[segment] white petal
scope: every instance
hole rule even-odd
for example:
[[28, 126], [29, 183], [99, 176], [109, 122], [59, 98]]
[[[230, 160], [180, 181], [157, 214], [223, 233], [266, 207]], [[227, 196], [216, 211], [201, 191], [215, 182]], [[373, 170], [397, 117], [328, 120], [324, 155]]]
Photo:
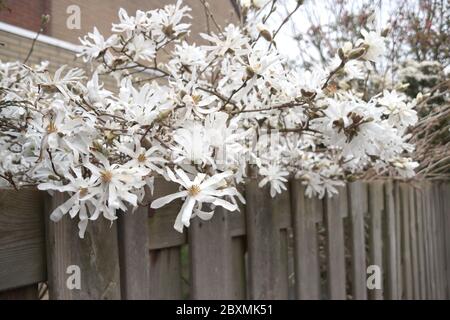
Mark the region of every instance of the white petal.
[[162, 197], [155, 200], [151, 203], [151, 208], [156, 209], [157, 209], [169, 203], [178, 198], [184, 197], [188, 195], [188, 192], [186, 191], [182, 191]]

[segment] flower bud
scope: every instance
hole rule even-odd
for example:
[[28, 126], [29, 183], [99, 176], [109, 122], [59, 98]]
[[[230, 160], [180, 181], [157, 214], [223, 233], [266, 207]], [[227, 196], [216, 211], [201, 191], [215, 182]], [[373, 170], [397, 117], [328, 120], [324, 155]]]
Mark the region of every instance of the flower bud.
[[341, 61], [345, 60], [346, 57], [345, 56], [344, 52], [342, 48], [339, 48], [337, 52], [339, 57], [341, 60]]
[[361, 57], [366, 53], [367, 49], [364, 47], [359, 47], [354, 49], [349, 52], [348, 57], [350, 60], [355, 59], [357, 59]]
[[249, 66], [247, 66], [246, 69], [247, 78], [249, 79], [255, 76], [255, 71]]

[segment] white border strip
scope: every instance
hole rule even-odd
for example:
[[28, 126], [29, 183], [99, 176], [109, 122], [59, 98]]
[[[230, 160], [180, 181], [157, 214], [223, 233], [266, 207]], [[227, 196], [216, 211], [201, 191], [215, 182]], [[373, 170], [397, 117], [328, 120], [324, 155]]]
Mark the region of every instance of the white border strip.
[[[74, 52], [81, 52], [81, 47], [72, 43], [41, 34], [40, 34], [37, 41]], [[2, 22], [0, 22], [0, 31], [5, 31], [11, 33], [30, 39], [34, 39], [37, 33], [32, 31], [15, 26]]]

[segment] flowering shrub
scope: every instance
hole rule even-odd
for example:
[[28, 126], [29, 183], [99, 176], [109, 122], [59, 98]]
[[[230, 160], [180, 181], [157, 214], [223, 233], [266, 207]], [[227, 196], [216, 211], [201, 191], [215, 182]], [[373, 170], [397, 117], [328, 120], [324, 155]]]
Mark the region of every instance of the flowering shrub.
[[[412, 177], [417, 164], [406, 156], [414, 147], [407, 142], [406, 129], [417, 121], [414, 103], [406, 103], [402, 95], [394, 91], [385, 91], [364, 100], [361, 92], [339, 88], [331, 84], [331, 80], [340, 77], [359, 77], [360, 70], [373, 67], [383, 56], [386, 40], [375, 30], [361, 30], [362, 38], [340, 48], [331, 68], [318, 67], [312, 72], [298, 72], [289, 68], [276, 46], [276, 35], [280, 29], [270, 30], [266, 22], [273, 11], [265, 1], [242, 1], [242, 23], [199, 34], [209, 44], [199, 45], [188, 41], [190, 9], [180, 2], [147, 12], [137, 11], [134, 17], [121, 8], [118, 23], [112, 26], [113, 35], [106, 38], [95, 29], [80, 41], [83, 46], [80, 55], [85, 62], [96, 64], [95, 72], [87, 81], [81, 70], [61, 67], [52, 75], [41, 65], [33, 68], [17, 63], [1, 63], [0, 68], [0, 167], [1, 185], [17, 188], [36, 184], [39, 189], [69, 193], [69, 199], [52, 213], [51, 219], [58, 220], [67, 213], [72, 217], [78, 216], [81, 238], [89, 220], [95, 220], [101, 215], [113, 222], [119, 211], [142, 204], [146, 190], [154, 190], [154, 176], [160, 175], [181, 186], [179, 192], [154, 200], [150, 206], [158, 208], [178, 198], [185, 199], [174, 228], [181, 232], [193, 216], [208, 220], [217, 205], [231, 211], [238, 210], [238, 201], [245, 202], [237, 187], [247, 176], [250, 169], [257, 171], [261, 177], [260, 188], [270, 184], [271, 197], [285, 190], [289, 176], [301, 180], [309, 196], [332, 195], [349, 177], [355, 178], [369, 168]], [[106, 90], [99, 80], [99, 74], [115, 78], [119, 88], [117, 93]]]

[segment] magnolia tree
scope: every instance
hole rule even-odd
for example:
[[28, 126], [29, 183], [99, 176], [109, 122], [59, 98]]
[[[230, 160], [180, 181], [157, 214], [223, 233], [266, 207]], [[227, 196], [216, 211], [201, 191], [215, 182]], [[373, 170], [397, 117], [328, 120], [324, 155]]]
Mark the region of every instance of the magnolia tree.
[[[272, 198], [285, 189], [289, 178], [299, 179], [305, 185], [307, 196], [333, 195], [346, 180], [356, 178], [369, 168], [405, 177], [413, 176], [416, 163], [406, 156], [414, 147], [407, 142], [406, 129], [417, 121], [413, 103], [406, 103], [394, 92], [385, 91], [365, 100], [361, 92], [331, 86], [331, 80], [341, 77], [358, 77], [360, 68], [373, 68], [385, 51], [385, 39], [375, 30], [361, 29], [361, 38], [341, 46], [330, 68], [318, 66], [311, 72], [292, 71], [277, 50], [276, 36], [291, 15], [273, 30], [268, 23], [276, 1], [241, 1], [241, 22], [239, 26], [231, 24], [222, 29], [216, 22], [206, 2], [202, 2], [216, 30], [198, 34], [206, 45], [190, 42], [190, 8], [180, 2], [147, 12], [139, 11], [133, 17], [121, 8], [118, 23], [112, 25], [113, 36], [105, 38], [96, 28], [82, 40], [81, 58], [95, 66], [95, 73], [87, 80], [82, 70], [62, 67], [51, 75], [44, 65], [31, 67], [18, 63], [1, 63], [0, 68], [0, 181], [2, 187], [18, 188], [37, 185], [40, 190], [69, 193], [68, 200], [53, 211], [51, 217], [55, 222], [67, 214], [79, 219], [79, 233], [82, 238], [88, 222], [103, 217], [112, 221], [129, 207], [143, 206], [145, 193], [153, 192], [156, 175], [179, 185], [179, 191], [152, 201], [151, 208], [159, 208], [178, 198], [185, 200], [173, 226], [181, 233], [192, 217], [210, 219], [217, 205], [233, 212], [238, 209], [238, 201], [245, 202], [237, 188], [252, 171], [260, 174], [260, 188], [269, 185]], [[99, 81], [99, 74], [111, 77], [119, 83], [117, 92], [107, 91]], [[298, 1], [294, 10], [300, 9], [302, 1]]]

